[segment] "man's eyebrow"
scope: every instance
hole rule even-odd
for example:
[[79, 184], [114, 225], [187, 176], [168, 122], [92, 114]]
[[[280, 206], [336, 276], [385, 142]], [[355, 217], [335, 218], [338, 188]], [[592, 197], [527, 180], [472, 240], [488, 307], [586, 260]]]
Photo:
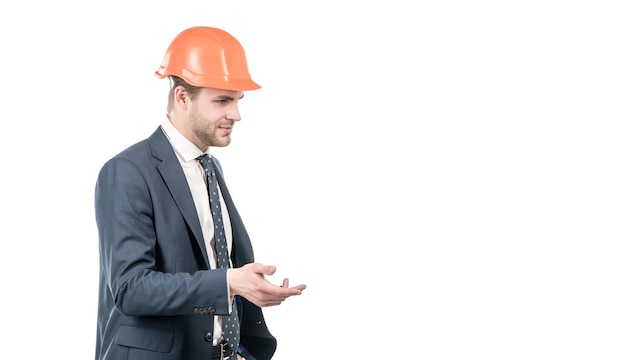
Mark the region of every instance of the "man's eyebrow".
[[[235, 100], [235, 98], [231, 96], [223, 95], [218, 95], [217, 98], [225, 100]], [[244, 95], [243, 93], [239, 98], [238, 100], [239, 100], [243, 99]]]

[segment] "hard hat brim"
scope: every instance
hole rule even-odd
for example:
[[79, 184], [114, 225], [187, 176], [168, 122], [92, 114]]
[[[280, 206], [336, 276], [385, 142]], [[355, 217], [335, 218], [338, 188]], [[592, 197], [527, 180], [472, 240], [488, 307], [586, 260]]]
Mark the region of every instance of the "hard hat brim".
[[181, 68], [177, 75], [175, 71], [170, 70], [170, 75], [163, 73], [160, 68], [159, 70], [155, 72], [155, 76], [160, 79], [166, 78], [168, 76], [173, 75], [181, 78], [191, 85], [199, 87], [215, 88], [218, 89], [240, 91], [248, 91], [260, 89], [260, 85], [250, 79], [208, 79], [205, 77], [189, 74], [189, 72]]

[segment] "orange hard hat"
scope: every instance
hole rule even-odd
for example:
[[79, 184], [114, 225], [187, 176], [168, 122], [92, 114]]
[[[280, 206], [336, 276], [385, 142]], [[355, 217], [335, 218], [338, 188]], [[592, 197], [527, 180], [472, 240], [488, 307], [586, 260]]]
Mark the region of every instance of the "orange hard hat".
[[192, 27], [183, 31], [174, 38], [167, 50], [161, 65], [155, 74], [160, 79], [173, 75], [181, 78], [190, 84], [196, 86], [239, 91], [260, 89], [260, 86], [251, 79], [244, 50], [238, 40], [224, 30], [211, 27]]

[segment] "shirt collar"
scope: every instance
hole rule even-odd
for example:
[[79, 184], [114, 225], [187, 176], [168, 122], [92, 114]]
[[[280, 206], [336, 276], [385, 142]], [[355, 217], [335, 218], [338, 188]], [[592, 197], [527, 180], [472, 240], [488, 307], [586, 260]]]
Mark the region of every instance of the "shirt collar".
[[175, 152], [185, 161], [189, 161], [194, 160], [199, 156], [205, 153], [209, 155], [209, 148], [207, 148], [206, 152], [202, 152], [198, 147], [181, 134], [173, 125], [169, 119], [170, 118], [165, 117], [161, 123], [161, 127], [166, 136], [170, 142]]

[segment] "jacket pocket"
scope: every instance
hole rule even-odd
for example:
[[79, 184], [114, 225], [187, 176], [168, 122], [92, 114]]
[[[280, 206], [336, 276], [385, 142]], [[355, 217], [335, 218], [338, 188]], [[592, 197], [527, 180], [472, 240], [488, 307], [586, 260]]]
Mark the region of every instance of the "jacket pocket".
[[145, 327], [128, 324], [122, 324], [117, 332], [116, 344], [129, 347], [136, 348], [163, 353], [168, 353], [172, 351], [174, 340], [174, 330]]

